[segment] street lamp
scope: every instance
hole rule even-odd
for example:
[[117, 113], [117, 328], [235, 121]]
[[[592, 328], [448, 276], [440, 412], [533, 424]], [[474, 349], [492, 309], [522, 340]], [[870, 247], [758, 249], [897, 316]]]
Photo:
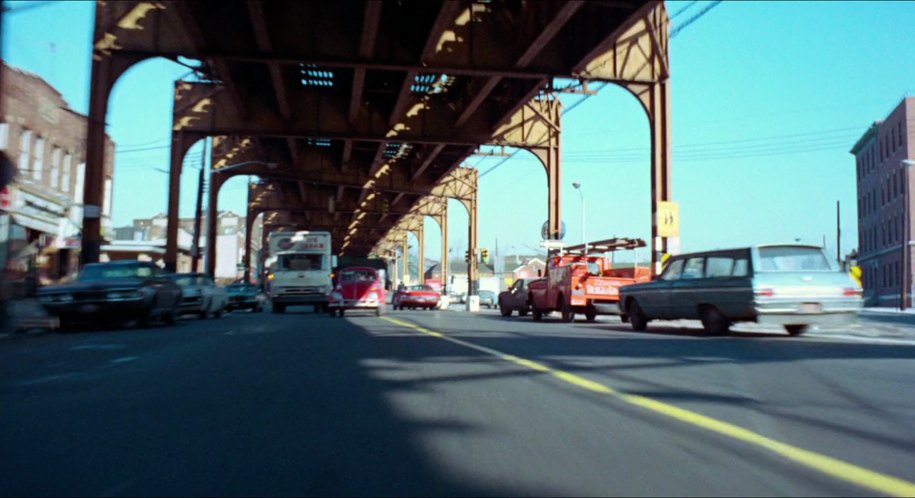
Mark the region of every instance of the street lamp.
[[580, 182], [573, 182], [572, 187], [577, 190], [580, 196], [581, 204], [581, 219], [582, 217], [581, 226], [582, 242], [584, 245], [584, 252], [586, 256], [588, 248], [587, 244], [585, 222], [586, 224], [585, 200], [584, 200]]
[[[912, 287], [911, 268], [911, 221], [910, 193], [909, 170], [911, 166], [915, 166], [915, 160], [904, 159], [900, 161], [904, 172], [904, 195], [903, 218], [905, 223], [904, 232], [905, 239], [902, 245], [902, 257], [903, 271], [902, 286], [900, 296], [900, 309], [904, 311], [907, 306], [907, 291]], [[909, 296], [913, 293], [909, 291]]]

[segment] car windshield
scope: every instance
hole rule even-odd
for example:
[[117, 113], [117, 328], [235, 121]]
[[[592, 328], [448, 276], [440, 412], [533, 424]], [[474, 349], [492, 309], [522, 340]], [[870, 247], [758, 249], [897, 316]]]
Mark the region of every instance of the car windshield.
[[818, 271], [832, 271], [828, 262], [821, 248], [811, 247], [789, 246], [779, 246], [775, 247], [764, 247], [759, 249], [760, 266], [759, 271], [766, 272]]
[[376, 280], [376, 276], [375, 272], [368, 270], [348, 270], [341, 272], [340, 282], [355, 282], [374, 281]]
[[110, 279], [135, 278], [145, 278], [150, 277], [153, 273], [153, 268], [146, 265], [87, 265], [79, 275], [78, 280], [83, 281], [94, 281]]
[[415, 285], [407, 287], [407, 290], [412, 291], [434, 291], [434, 289], [429, 285]]

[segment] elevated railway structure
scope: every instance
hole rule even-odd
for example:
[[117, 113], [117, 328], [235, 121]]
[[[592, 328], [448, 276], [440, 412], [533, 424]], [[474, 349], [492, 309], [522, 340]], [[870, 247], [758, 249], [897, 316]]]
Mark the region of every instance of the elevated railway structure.
[[[658, 234], [657, 203], [671, 200], [668, 14], [663, 1], [551, 0], [524, 1], [340, 0], [332, 2], [193, 1], [99, 1], [97, 5], [91, 82], [82, 255], [84, 263], [98, 260], [104, 129], [110, 90], [129, 67], [147, 58], [165, 57], [194, 69], [195, 79], [175, 82], [165, 264], [174, 268], [177, 256], [178, 206], [183, 159], [190, 146], [204, 138], [214, 137], [210, 209], [215, 210], [220, 186], [235, 175], [256, 175], [269, 181], [270, 192], [254, 192], [249, 206], [253, 213], [264, 212], [288, 225], [331, 230], [343, 254], [390, 256], [405, 233], [420, 229], [423, 216], [433, 216], [445, 229], [447, 210], [442, 211], [442, 199], [458, 198], [469, 211], [471, 251], [476, 249], [476, 175], [465, 172], [461, 162], [485, 144], [527, 149], [542, 161], [548, 184], [548, 233], [558, 239], [561, 214], [561, 105], [553, 81], [569, 79], [586, 88], [590, 81], [612, 82], [626, 88], [641, 102], [650, 123], [653, 266], [668, 244]], [[211, 223], [206, 232], [212, 238], [216, 227]]]

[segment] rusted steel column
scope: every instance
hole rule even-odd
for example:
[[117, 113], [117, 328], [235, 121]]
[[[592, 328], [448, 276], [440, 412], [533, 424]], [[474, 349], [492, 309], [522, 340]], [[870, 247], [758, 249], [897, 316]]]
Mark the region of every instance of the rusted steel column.
[[101, 60], [93, 60], [90, 94], [90, 104], [86, 142], [86, 154], [84, 186], [84, 203], [82, 229], [82, 237], [80, 258], [83, 265], [99, 261], [101, 240], [101, 208], [103, 192], [105, 152], [105, 123], [110, 92], [112, 85], [111, 71], [112, 67], [111, 59], [107, 57]]
[[404, 282], [405, 284], [409, 276], [409, 251], [408, 236], [408, 232], [404, 232], [401, 242], [402, 248], [402, 269], [401, 282]]
[[217, 239], [218, 205], [218, 196], [222, 186], [227, 179], [225, 175], [217, 173], [213, 175], [211, 172], [208, 196], [206, 234], [206, 246], [205, 273], [215, 279]]
[[667, 79], [653, 84], [650, 90], [648, 110], [651, 129], [651, 177], [652, 245], [651, 257], [653, 277], [661, 272], [661, 256], [668, 251], [668, 238], [658, 236], [659, 221], [658, 216], [658, 202], [672, 201], [672, 181], [670, 112], [670, 88]]
[[419, 244], [418, 251], [418, 264], [417, 262], [419, 284], [425, 284], [425, 277], [424, 279], [425, 272], [424, 261], [425, 263], [424, 230], [424, 226], [421, 224], [417, 232], [418, 244]]
[[[260, 213], [259, 210], [252, 209], [250, 205], [250, 195], [251, 185], [249, 185], [249, 196], [248, 207], [246, 217], [246, 222], [245, 245], [243, 257], [244, 273], [244, 282], [250, 282], [250, 269], [252, 245], [253, 231], [255, 220]], [[263, 246], [260, 250], [263, 251]]]
[[177, 260], [178, 250], [177, 243], [179, 224], [180, 192], [180, 185], [184, 156], [194, 142], [192, 138], [181, 132], [173, 132], [172, 137], [170, 156], [168, 201], [165, 254], [163, 260], [167, 271], [177, 271]]
[[561, 113], [561, 103], [558, 98], [539, 102], [548, 104], [546, 109], [540, 108], [547, 114], [542, 114], [538, 117], [544, 122], [546, 135], [541, 146], [528, 147], [528, 150], [538, 157], [546, 170], [548, 186], [548, 227], [549, 239], [559, 240], [562, 226], [561, 211]]

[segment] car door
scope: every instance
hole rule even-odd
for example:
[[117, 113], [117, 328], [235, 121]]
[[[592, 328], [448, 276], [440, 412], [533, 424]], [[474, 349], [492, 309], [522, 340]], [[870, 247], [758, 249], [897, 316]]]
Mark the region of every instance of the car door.
[[525, 281], [520, 279], [515, 282], [510, 290], [509, 301], [507, 304], [514, 309], [520, 309], [524, 307], [527, 299], [527, 289], [525, 286]]
[[691, 319], [698, 318], [698, 306], [705, 298], [705, 290], [707, 283], [704, 272], [705, 256], [692, 256], [686, 258], [679, 278], [673, 281], [670, 294], [670, 318], [682, 318]]
[[723, 315], [732, 320], [752, 315], [752, 306], [753, 296], [752, 285], [748, 273], [748, 253], [735, 252], [731, 254], [711, 255], [707, 256], [705, 268], [706, 284], [704, 295], [705, 302], [716, 306]]
[[635, 298], [645, 315], [651, 318], [668, 318], [671, 314], [671, 294], [673, 283], [679, 278], [683, 268], [684, 260], [680, 258], [673, 258], [657, 280], [651, 282], [634, 285], [635, 289], [627, 292], [627, 297], [631, 295]]

